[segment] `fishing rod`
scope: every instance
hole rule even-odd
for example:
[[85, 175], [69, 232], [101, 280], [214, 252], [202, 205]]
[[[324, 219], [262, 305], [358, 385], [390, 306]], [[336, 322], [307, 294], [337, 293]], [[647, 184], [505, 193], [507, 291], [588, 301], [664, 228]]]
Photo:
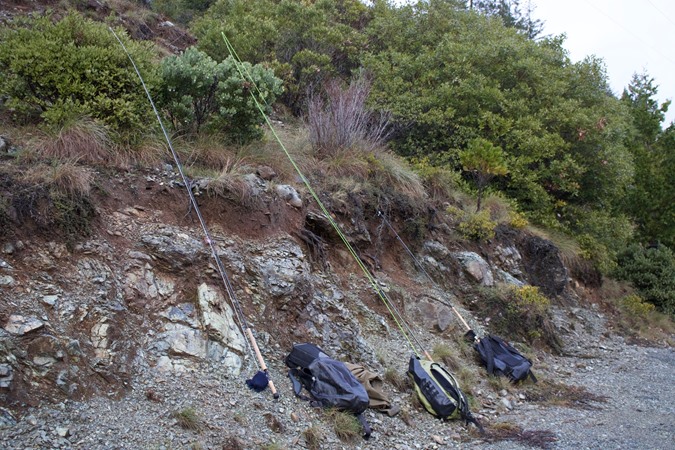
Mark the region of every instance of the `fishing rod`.
[[260, 389], [269, 386], [274, 398], [278, 400], [279, 394], [269, 376], [269, 372], [256, 341], [232, 286], [207, 227], [184, 171], [177, 153], [174, 149], [157, 109], [141, 74], [132, 57], [124, 44], [110, 26], [109, 29], [121, 46], [131, 63], [139, 79], [156, 117], [172, 155], [189, 197], [192, 206], [197, 216], [205, 236], [205, 241], [209, 246], [225, 288], [229, 297], [239, 324], [244, 333], [248, 337], [247, 345], [249, 352], [253, 351], [260, 370], [252, 380], [263, 378], [267, 383]]
[[358, 255], [317, 194], [277, 134], [272, 124], [264, 110], [260, 102], [267, 104], [256, 83], [239, 58], [235, 50], [224, 33], [221, 33], [229, 52], [242, 79], [251, 83], [258, 94], [260, 101], [251, 89], [249, 92], [255, 104], [279, 145], [314, 199], [323, 213], [369, 281], [396, 323], [407, 342], [415, 354], [419, 355], [418, 349], [411, 340], [415, 341], [419, 348], [429, 360], [433, 361], [430, 355], [424, 348], [394, 304], [386, 295]]
[[[382, 212], [378, 211], [378, 215], [393, 233], [399, 242], [413, 260], [415, 264], [426, 276], [431, 282], [434, 286], [438, 287], [438, 285], [428, 273], [420, 262], [415, 256], [410, 249], [401, 238]], [[442, 303], [449, 306], [467, 330], [467, 333], [473, 333], [472, 329], [458, 311], [452, 304]], [[474, 333], [475, 339], [479, 339], [476, 337]]]

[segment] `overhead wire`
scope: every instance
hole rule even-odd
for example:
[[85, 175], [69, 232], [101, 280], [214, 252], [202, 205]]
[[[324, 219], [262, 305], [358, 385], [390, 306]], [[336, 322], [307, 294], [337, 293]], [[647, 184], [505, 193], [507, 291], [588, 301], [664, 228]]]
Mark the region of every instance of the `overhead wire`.
[[592, 6], [596, 10], [633, 37], [656, 53], [665, 60], [666, 60], [675, 66], [675, 61], [668, 56], [662, 53], [659, 49], [643, 40], [639, 35], [634, 33], [601, 9], [590, 0], [585, 1]]
[[675, 21], [674, 21], [663, 11], [654, 4], [651, 0], [647, 0], [647, 2], [667, 20], [672, 24], [675, 25]]

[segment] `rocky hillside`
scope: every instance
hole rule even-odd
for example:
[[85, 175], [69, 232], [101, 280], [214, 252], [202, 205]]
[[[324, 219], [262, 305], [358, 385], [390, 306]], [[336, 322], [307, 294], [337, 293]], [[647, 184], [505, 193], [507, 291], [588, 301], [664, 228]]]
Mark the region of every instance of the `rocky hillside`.
[[[437, 284], [425, 280], [380, 218], [363, 210], [330, 205], [348, 237], [392, 301], [410, 323], [424, 347], [439, 354], [447, 347], [455, 357], [446, 359], [460, 375], [475, 412], [489, 431], [485, 436], [459, 422], [438, 422], [414, 401], [411, 389], [402, 382], [411, 352], [379, 298], [316, 207], [298, 187], [274, 184], [269, 168], [262, 167], [245, 178], [256, 195], [246, 201], [210, 196], [196, 184], [193, 188], [236, 295], [253, 330], [282, 399], [274, 401], [269, 391], [254, 394], [243, 382], [258, 370], [236, 321], [215, 264], [177, 173], [168, 165], [158, 170], [96, 173], [88, 238], [66, 239], [61, 232], [40, 225], [39, 198], [33, 198], [34, 218], [13, 227], [21, 212], [10, 209], [0, 248], [0, 438], [3, 448], [315, 448], [444, 448], [450, 446], [519, 445], [575, 447], [577, 436], [555, 421], [537, 422], [553, 407], [603, 411], [610, 396], [605, 388], [580, 384], [579, 372], [595, 375], [597, 370], [617, 370], [604, 358], [610, 354], [617, 359], [627, 343], [613, 332], [605, 314], [592, 301], [593, 293], [572, 280], [557, 248], [545, 239], [512, 229], [500, 228], [495, 239], [481, 246], [458, 239], [449, 224], [433, 219], [423, 242], [403, 234]], [[551, 346], [516, 344], [532, 358], [541, 383], [513, 386], [486, 375], [461, 337], [465, 330], [449, 308], [454, 305], [480, 335], [491, 331], [492, 317], [474, 316], [476, 288], [534, 284], [555, 301], [551, 321], [562, 355], [551, 352]], [[349, 442], [332, 428], [330, 416], [293, 397], [282, 361], [294, 342], [313, 342], [338, 359], [362, 364], [386, 378], [385, 390], [403, 411], [396, 417], [367, 412], [374, 431], [372, 440]], [[667, 369], [661, 375], [672, 379], [673, 351], [653, 350]], [[661, 421], [658, 429], [672, 441], [673, 423]], [[671, 387], [652, 395], [664, 405], [662, 395], [674, 398]], [[390, 217], [394, 228], [405, 229], [404, 217]], [[181, 418], [188, 412], [197, 418], [187, 426]], [[636, 359], [650, 354], [631, 345]], [[318, 435], [319, 447], [312, 443], [312, 432]], [[629, 376], [628, 383], [642, 382]]]
[[[672, 335], [652, 329], [639, 340], [607, 298], [598, 274], [535, 231], [500, 224], [491, 238], [471, 239], [460, 228], [460, 214], [449, 214], [454, 198], [413, 201], [383, 189], [385, 199], [358, 189], [333, 193], [325, 182], [319, 194], [377, 285], [414, 330], [414, 345], [428, 351], [455, 374], [485, 432], [460, 421], [439, 422], [420, 406], [405, 375], [412, 350], [378, 293], [302, 184], [279, 167], [243, 165], [235, 181], [244, 185], [214, 188], [196, 175], [191, 185], [218, 255], [215, 259], [175, 166], [165, 163], [129, 164], [113, 162], [89, 166], [83, 161], [54, 161], [20, 150], [38, 129], [14, 130], [4, 116], [0, 133], [0, 449], [207, 449], [357, 448], [380, 449], [501, 448], [668, 448], [675, 439]], [[374, 431], [369, 441], [362, 440], [340, 414], [315, 408], [294, 397], [283, 360], [295, 342], [313, 342], [337, 359], [363, 365], [383, 378], [383, 389], [400, 412], [392, 417], [369, 409], [365, 414]], [[153, 40], [166, 53], [177, 53], [196, 42], [190, 34], [132, 1], [73, 3], [83, 15], [123, 26], [135, 40]], [[452, 311], [454, 306], [478, 335], [495, 333], [508, 339], [533, 361], [538, 381], [514, 385], [488, 375], [463, 337], [466, 328]], [[244, 334], [237, 304], [256, 339], [281, 398], [247, 389], [246, 382], [259, 368]], [[52, 10], [64, 15], [69, 2], [0, 0], [0, 24], [21, 15]], [[420, 261], [424, 271], [415, 266], [387, 221]], [[216, 262], [222, 262], [236, 300], [234, 306]], [[626, 296], [618, 285], [613, 300]]]

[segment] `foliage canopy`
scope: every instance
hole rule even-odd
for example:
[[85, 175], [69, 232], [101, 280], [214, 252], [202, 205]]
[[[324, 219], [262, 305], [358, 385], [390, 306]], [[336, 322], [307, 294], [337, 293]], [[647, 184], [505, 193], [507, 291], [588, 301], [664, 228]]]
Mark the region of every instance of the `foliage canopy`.
[[[82, 17], [76, 13], [70, 13], [56, 23], [50, 15], [19, 20], [0, 30], [0, 70], [4, 74], [0, 81], [0, 94], [7, 97], [6, 107], [12, 111], [17, 119], [26, 122], [45, 122], [50, 125], [60, 126], [82, 116], [90, 117], [100, 121], [111, 129], [129, 137], [128, 131], [141, 129], [151, 111], [146, 97], [124, 51], [106, 25]], [[151, 86], [155, 85], [155, 68], [152, 62], [154, 55], [151, 45], [130, 40], [122, 30], [116, 30], [142, 73], [147, 84]]]

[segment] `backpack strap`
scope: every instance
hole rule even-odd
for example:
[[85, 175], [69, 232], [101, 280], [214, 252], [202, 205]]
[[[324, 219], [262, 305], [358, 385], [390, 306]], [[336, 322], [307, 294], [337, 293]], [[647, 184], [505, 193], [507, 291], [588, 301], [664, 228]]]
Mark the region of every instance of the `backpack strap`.
[[302, 400], [311, 402], [312, 400], [311, 398], [302, 394], [301, 393], [304, 385], [302, 381], [304, 373], [296, 368], [288, 370], [288, 376], [292, 383], [295, 396]]
[[494, 375], [494, 359], [495, 355], [490, 341], [492, 338], [490, 335], [479, 340], [478, 344], [484, 351], [479, 353], [485, 353], [485, 361], [487, 370], [489, 374]]
[[537, 383], [538, 380], [537, 379], [531, 370], [527, 372], [529, 373], [528, 374], [531, 379], [534, 383]]
[[372, 432], [372, 431], [366, 419], [365, 418], [364, 413], [359, 413], [361, 414], [356, 415], [356, 417], [359, 422], [362, 426], [364, 430], [363, 439], [368, 440]]

